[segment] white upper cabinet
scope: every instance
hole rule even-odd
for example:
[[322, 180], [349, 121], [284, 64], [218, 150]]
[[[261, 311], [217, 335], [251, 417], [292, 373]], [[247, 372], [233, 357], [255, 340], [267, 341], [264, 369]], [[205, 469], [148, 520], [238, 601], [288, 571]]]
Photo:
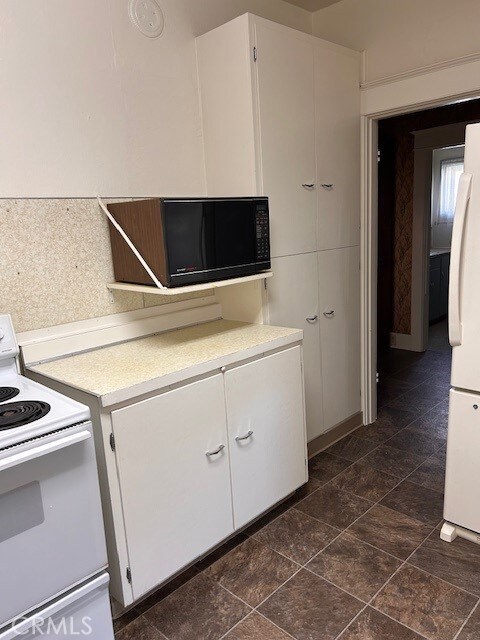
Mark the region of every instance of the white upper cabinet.
[[315, 61], [315, 99], [316, 111], [315, 132], [318, 180], [317, 197], [318, 206], [317, 221], [317, 246], [319, 250], [359, 245], [360, 213], [360, 99], [359, 74], [359, 53], [315, 39], [314, 43]]
[[360, 412], [360, 262], [359, 247], [345, 248], [318, 252], [320, 319], [321, 352], [323, 379], [323, 400], [325, 431]]
[[[270, 201], [271, 241], [272, 257], [308, 253], [320, 249], [355, 245], [359, 243], [360, 179], [360, 154], [359, 53], [250, 14], [246, 14], [196, 39], [204, 140], [207, 191], [209, 195], [267, 195]], [[320, 184], [332, 184], [333, 188], [324, 188]]]
[[304, 359], [307, 433], [309, 442], [324, 431], [322, 396], [322, 376], [320, 351], [318, 275], [317, 254], [312, 253], [276, 258], [272, 260], [273, 277], [269, 280], [267, 285], [269, 316], [269, 324], [301, 328], [304, 333]]
[[271, 216], [271, 251], [273, 257], [310, 252], [316, 250], [316, 202], [315, 191], [316, 173], [314, 129], [315, 125], [314, 85], [313, 80], [313, 42], [311, 37], [301, 33], [265, 20], [255, 19], [255, 44], [258, 56], [256, 65], [259, 121], [259, 141], [261, 153], [261, 191], [269, 197]]

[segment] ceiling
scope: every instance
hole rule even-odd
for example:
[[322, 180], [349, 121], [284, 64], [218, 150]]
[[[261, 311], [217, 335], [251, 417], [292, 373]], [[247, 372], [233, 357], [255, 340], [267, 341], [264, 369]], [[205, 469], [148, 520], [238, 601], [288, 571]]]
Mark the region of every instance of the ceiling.
[[328, 6], [334, 4], [340, 0], [285, 0], [291, 4], [296, 5], [305, 9], [313, 12], [319, 10]]

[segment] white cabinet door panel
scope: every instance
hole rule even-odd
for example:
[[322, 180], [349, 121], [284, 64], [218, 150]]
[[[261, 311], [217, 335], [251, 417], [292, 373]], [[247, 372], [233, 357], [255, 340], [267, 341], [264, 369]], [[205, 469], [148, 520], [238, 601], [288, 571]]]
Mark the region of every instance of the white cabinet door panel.
[[304, 421], [303, 388], [301, 369], [301, 347], [294, 347], [227, 371], [225, 375], [226, 400], [231, 466], [235, 528], [239, 529], [307, 481]]
[[[317, 182], [318, 213], [317, 218], [317, 248], [321, 250], [355, 245], [359, 243], [360, 213], [360, 116], [359, 57], [357, 53], [338, 47], [329, 47], [321, 42], [315, 42], [315, 82], [316, 128]], [[322, 184], [333, 184], [332, 188], [323, 188]]]
[[480, 532], [480, 513], [477, 489], [480, 482], [480, 469], [478, 452], [480, 448], [480, 410], [474, 408], [480, 406], [480, 395], [461, 391], [453, 390], [450, 393], [450, 406], [448, 432], [444, 516], [447, 521], [473, 531]]
[[301, 185], [315, 183], [316, 168], [314, 131], [315, 119], [313, 72], [313, 43], [310, 37], [290, 29], [259, 19], [256, 23], [256, 44], [258, 52], [257, 70], [258, 79], [261, 161], [263, 181], [262, 190], [270, 199], [271, 233], [271, 250], [274, 257], [314, 251], [316, 247], [316, 196], [314, 188], [306, 188]]
[[304, 367], [306, 408], [307, 438], [309, 442], [323, 432], [322, 378], [320, 349], [318, 273], [317, 253], [305, 254], [272, 259], [273, 278], [267, 282], [269, 318], [269, 324], [297, 328], [304, 330]]
[[[223, 380], [219, 374], [113, 412], [112, 417], [118, 467], [134, 598], [138, 598], [215, 545], [233, 532], [233, 523]], [[216, 450], [220, 445], [226, 447], [217, 455], [208, 457], [205, 452]]]
[[359, 247], [322, 251], [318, 254], [321, 347], [323, 383], [323, 397], [325, 429], [329, 429], [360, 411], [360, 290]]

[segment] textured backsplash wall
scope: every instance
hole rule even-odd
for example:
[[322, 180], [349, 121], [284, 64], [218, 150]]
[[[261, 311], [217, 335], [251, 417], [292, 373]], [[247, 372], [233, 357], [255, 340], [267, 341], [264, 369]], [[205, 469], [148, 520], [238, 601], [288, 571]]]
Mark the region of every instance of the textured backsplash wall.
[[[114, 280], [107, 223], [95, 199], [2, 199], [0, 203], [0, 313], [10, 313], [17, 332], [47, 327], [80, 320], [172, 302], [171, 298], [116, 292], [112, 303], [106, 284]], [[197, 297], [205, 297], [206, 291], [198, 294], [175, 297], [175, 301]]]

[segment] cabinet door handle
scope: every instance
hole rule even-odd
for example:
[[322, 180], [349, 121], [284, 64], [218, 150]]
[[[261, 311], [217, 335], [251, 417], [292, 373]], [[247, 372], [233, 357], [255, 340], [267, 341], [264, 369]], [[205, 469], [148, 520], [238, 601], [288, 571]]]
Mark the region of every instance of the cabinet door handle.
[[225, 445], [221, 444], [215, 450], [211, 451], [207, 451], [206, 454], [207, 457], [211, 457], [217, 455], [223, 451], [224, 448], [225, 450]]
[[307, 316], [306, 321], [311, 324], [314, 324], [318, 319], [318, 315], [314, 315], [314, 316], [308, 317]]
[[254, 433], [253, 430], [249, 430], [245, 435], [241, 436], [236, 436], [235, 439], [238, 442], [246, 440], [250, 438], [253, 434]]
[[329, 190], [333, 188], [333, 183], [322, 183], [321, 185], [324, 189]]
[[326, 318], [330, 318], [334, 317], [335, 313], [335, 311], [334, 310], [330, 310], [323, 313], [323, 314]]
[[315, 183], [303, 183], [302, 186], [307, 189], [313, 189], [315, 187]]

